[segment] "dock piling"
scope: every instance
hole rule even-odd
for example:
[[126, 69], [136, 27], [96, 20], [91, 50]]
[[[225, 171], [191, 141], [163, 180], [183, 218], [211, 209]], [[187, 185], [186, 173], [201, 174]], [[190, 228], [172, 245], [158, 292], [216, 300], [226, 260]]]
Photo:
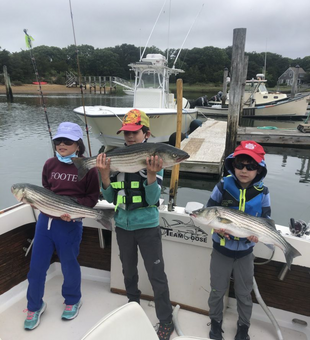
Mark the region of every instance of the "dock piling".
[[244, 72], [243, 73], [244, 56], [245, 46], [246, 32], [246, 28], [241, 28], [237, 29], [234, 29], [233, 34], [232, 63], [231, 61], [231, 82], [229, 100], [226, 138], [225, 157], [232, 153], [236, 146], [237, 142], [237, 134], [241, 101], [242, 89], [242, 84]]

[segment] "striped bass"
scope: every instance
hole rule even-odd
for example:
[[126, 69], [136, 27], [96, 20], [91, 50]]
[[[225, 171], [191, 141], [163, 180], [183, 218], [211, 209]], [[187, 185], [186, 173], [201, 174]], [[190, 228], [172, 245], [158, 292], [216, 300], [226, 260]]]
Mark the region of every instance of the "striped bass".
[[48, 216], [59, 217], [66, 213], [69, 214], [72, 220], [86, 217], [95, 219], [107, 229], [112, 230], [112, 220], [114, 213], [113, 209], [98, 210], [83, 206], [76, 202], [73, 198], [56, 194], [50, 190], [36, 185], [25, 183], [18, 183], [11, 186], [11, 191], [18, 201], [29, 204]]
[[209, 207], [193, 211], [191, 215], [199, 221], [202, 225], [217, 229], [224, 229], [226, 233], [238, 237], [246, 238], [252, 235], [256, 236], [260, 242], [262, 242], [269, 246], [278, 246], [284, 253], [288, 267], [289, 269], [294, 258], [301, 255], [298, 250], [293, 247], [276, 229], [274, 221], [267, 218], [255, 217], [238, 210], [224, 207], [217, 206], [215, 207]]
[[[112, 172], [121, 172], [134, 173], [146, 168], [146, 161], [147, 157], [156, 156], [156, 155], [163, 160], [163, 168], [171, 167], [185, 160], [190, 157], [188, 153], [170, 145], [162, 143], [140, 143], [113, 149], [113, 150], [106, 152], [106, 156], [111, 159], [110, 168]], [[71, 159], [78, 170], [78, 180], [82, 179], [90, 169], [96, 167], [96, 156], [87, 158], [85, 157], [75, 157]]]

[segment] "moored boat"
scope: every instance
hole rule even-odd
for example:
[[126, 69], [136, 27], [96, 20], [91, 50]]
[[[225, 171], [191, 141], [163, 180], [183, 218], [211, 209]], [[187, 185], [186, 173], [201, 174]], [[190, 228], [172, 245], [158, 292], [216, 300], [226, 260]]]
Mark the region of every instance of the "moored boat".
[[[169, 68], [166, 58], [162, 55], [158, 54], [149, 54], [140, 61], [129, 65], [135, 73], [135, 81], [134, 90], [133, 107], [142, 110], [148, 115], [151, 120], [151, 134], [150, 141], [155, 142], [168, 142], [170, 137], [175, 131], [177, 116], [177, 109], [174, 94], [169, 92], [169, 79], [171, 75], [176, 75], [185, 71], [174, 68]], [[120, 122], [126, 113], [132, 109], [132, 107], [85, 106], [76, 108], [73, 110], [84, 122], [84, 109], [89, 124], [94, 134], [101, 140], [104, 145], [119, 146], [123, 145], [123, 136], [116, 134], [120, 126]], [[197, 109], [190, 109], [190, 103], [183, 97], [182, 104], [182, 133], [186, 134], [189, 131], [191, 122], [196, 119], [198, 113]]]
[[[297, 118], [301, 119], [307, 116], [307, 102], [310, 98], [310, 94], [304, 94], [306, 95], [301, 95], [294, 98], [289, 98], [269, 105], [251, 106], [244, 105], [242, 113], [242, 117], [257, 118]], [[210, 116], [228, 116], [228, 107], [224, 108], [220, 105], [213, 105], [211, 106], [205, 106], [197, 107], [198, 112], [203, 115]]]

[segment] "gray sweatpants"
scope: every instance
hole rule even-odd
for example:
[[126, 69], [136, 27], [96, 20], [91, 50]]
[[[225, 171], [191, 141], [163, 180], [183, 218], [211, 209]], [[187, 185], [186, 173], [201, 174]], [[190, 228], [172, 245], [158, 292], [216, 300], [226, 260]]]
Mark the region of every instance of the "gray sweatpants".
[[221, 254], [217, 250], [213, 249], [211, 256], [210, 272], [211, 278], [211, 290], [208, 302], [209, 304], [209, 314], [210, 318], [220, 322], [223, 318], [223, 298], [229, 286], [230, 278], [232, 273], [234, 280], [234, 286], [237, 303], [237, 309], [239, 317], [238, 322], [247, 326], [250, 326], [250, 320], [252, 312], [252, 308], [253, 304], [251, 294], [253, 287], [254, 265], [254, 256], [252, 252], [250, 254], [238, 259], [228, 257]]
[[139, 302], [141, 292], [138, 288], [138, 272], [137, 268], [138, 260], [138, 247], [139, 247], [149, 279], [153, 289], [156, 314], [158, 319], [162, 322], [170, 322], [172, 319], [172, 308], [169, 295], [168, 281], [164, 269], [164, 264], [162, 250], [161, 232], [159, 225], [158, 227], [141, 229], [133, 231], [128, 231], [118, 227], [116, 227], [116, 234], [120, 252], [120, 257], [122, 264], [123, 273], [127, 296], [129, 300]]

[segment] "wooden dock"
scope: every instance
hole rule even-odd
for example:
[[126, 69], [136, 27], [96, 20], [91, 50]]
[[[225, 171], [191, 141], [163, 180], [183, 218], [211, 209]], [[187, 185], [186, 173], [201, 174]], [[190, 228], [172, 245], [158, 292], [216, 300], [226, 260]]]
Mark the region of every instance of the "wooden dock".
[[239, 142], [243, 140], [253, 140], [263, 145], [286, 146], [293, 147], [297, 147], [310, 148], [310, 133], [304, 133], [298, 130], [290, 129], [277, 129], [273, 130], [265, 129], [267, 130], [262, 129], [247, 127], [238, 127], [237, 141]]
[[[181, 149], [189, 153], [191, 157], [180, 164], [180, 172], [185, 172], [193, 174], [205, 174], [219, 176], [222, 174], [225, 149], [227, 122], [208, 119], [199, 127], [185, 139], [181, 143]], [[267, 147], [284, 147], [295, 148], [295, 150], [310, 148], [310, 133], [304, 133], [296, 129], [263, 129], [248, 127], [238, 127], [237, 142], [244, 140], [253, 140]]]
[[202, 173], [216, 175], [220, 175], [222, 171], [223, 162], [225, 147], [226, 132], [227, 122], [208, 119], [199, 127], [185, 139], [181, 143], [181, 149], [190, 154], [190, 158], [180, 164], [180, 172]]

